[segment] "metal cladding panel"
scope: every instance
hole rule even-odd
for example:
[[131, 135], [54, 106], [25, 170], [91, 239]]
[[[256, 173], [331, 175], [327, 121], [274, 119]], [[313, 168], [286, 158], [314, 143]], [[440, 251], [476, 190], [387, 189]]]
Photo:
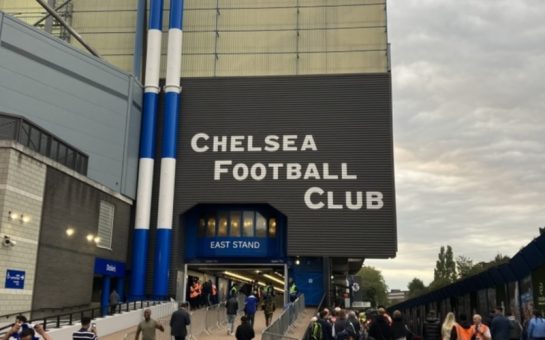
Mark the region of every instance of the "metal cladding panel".
[[[178, 156], [174, 213], [178, 216], [199, 203], [229, 204], [247, 204], [267, 203], [287, 216], [288, 240], [288, 255], [386, 258], [395, 256], [397, 249], [393, 156], [391, 94], [391, 77], [389, 73], [348, 75], [209, 78], [182, 79], [184, 99], [180, 114], [178, 144]], [[250, 169], [257, 163], [263, 164], [266, 171], [264, 178], [260, 179], [263, 169], [256, 166], [254, 176], [241, 180], [235, 179], [233, 168], [240, 162]], [[311, 172], [310, 179], [287, 179], [286, 169], [289, 163], [301, 164], [302, 176]], [[352, 192], [355, 204], [358, 190], [362, 192], [362, 208], [353, 210], [347, 208], [345, 192]], [[254, 148], [265, 148], [267, 136], [278, 136], [280, 151], [250, 151]], [[312, 187], [321, 189], [324, 193], [316, 192], [310, 196], [311, 205], [323, 202], [325, 206], [319, 209], [311, 209], [305, 199], [306, 192]], [[341, 177], [343, 162], [346, 174], [358, 179], [324, 179], [324, 164], [329, 165], [329, 174]], [[228, 139], [227, 152], [214, 152], [213, 137]], [[225, 173], [214, 172], [218, 161], [232, 161], [232, 165], [224, 165]], [[380, 201], [366, 200], [367, 192], [379, 192], [383, 197]], [[280, 163], [278, 178], [274, 178], [271, 163]], [[343, 205], [338, 210], [328, 203], [328, 192], [332, 192], [334, 205]], [[286, 143], [298, 151], [282, 150], [282, 143]], [[317, 171], [307, 170], [312, 162], [316, 165]], [[239, 175], [244, 175], [244, 166], [238, 166]], [[199, 133], [209, 137], [193, 140]], [[196, 144], [196, 148], [192, 147], [192, 139]]]

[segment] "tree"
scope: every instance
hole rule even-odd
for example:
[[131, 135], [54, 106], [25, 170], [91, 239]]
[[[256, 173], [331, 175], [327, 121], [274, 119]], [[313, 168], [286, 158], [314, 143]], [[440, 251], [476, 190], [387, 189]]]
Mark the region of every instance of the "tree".
[[456, 281], [457, 277], [456, 272], [456, 264], [454, 260], [453, 255], [452, 247], [449, 245], [447, 245], [446, 251], [444, 246], [441, 246], [436, 263], [436, 267], [434, 270], [434, 279], [430, 286], [431, 289], [435, 289], [440, 288]]
[[458, 275], [460, 279], [466, 278], [466, 277], [470, 276], [473, 268], [474, 267], [473, 262], [469, 257], [463, 256], [458, 256], [456, 259], [456, 266], [458, 271]]
[[380, 305], [387, 305], [387, 292], [388, 288], [382, 275], [380, 271], [370, 266], [363, 266], [360, 270], [356, 275], [360, 276], [362, 280], [362, 287], [364, 295], [364, 298], [371, 302], [372, 306], [376, 307]]
[[409, 290], [408, 294], [408, 298], [411, 298], [416, 297], [423, 294], [428, 290], [423, 282], [423, 281], [418, 278], [414, 277], [412, 281], [409, 282], [408, 286], [407, 286]]

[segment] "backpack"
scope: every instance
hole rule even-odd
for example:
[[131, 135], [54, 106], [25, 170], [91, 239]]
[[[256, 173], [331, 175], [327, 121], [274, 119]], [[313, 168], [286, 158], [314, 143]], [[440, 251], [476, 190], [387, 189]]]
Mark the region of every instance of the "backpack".
[[314, 321], [311, 327], [311, 329], [310, 340], [323, 340], [323, 337], [322, 326], [319, 322], [315, 321]]

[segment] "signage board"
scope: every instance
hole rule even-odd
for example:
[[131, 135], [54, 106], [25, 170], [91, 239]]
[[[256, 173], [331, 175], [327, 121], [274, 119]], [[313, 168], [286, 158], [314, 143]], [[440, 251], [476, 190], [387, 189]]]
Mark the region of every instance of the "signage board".
[[124, 263], [112, 260], [100, 258], [96, 258], [95, 260], [94, 273], [103, 275], [116, 277], [125, 276], [125, 265]]
[[16, 289], [24, 289], [25, 277], [25, 271], [9, 269], [7, 269], [6, 274], [5, 288]]
[[180, 114], [178, 144], [180, 162], [177, 166], [174, 209], [180, 215], [198, 204], [269, 204], [287, 217], [288, 254], [304, 256], [345, 256], [370, 258], [393, 257], [397, 250], [393, 156], [391, 96], [391, 79], [389, 74], [378, 74], [316, 76], [232, 77], [183, 79], [184, 93]]

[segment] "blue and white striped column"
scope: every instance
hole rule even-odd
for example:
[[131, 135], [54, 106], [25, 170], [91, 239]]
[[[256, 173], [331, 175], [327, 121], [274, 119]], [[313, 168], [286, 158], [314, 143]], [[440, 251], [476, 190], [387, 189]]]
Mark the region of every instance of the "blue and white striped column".
[[181, 70], [182, 40], [183, 8], [184, 4], [183, 0], [171, 0], [170, 5], [169, 31], [168, 42], [167, 67], [164, 102], [162, 151], [157, 227], [155, 250], [153, 294], [156, 298], [168, 297], [168, 290], [172, 234], [173, 207], [176, 165], [176, 150], [178, 117], [181, 92], [180, 82]]
[[144, 299], [146, 277], [147, 253], [149, 236], [151, 201], [153, 177], [157, 113], [157, 106], [160, 89], [159, 84], [162, 20], [163, 0], [151, 0], [149, 26], [147, 41], [147, 56], [145, 74], [144, 105], [141, 126], [139, 172], [136, 207], [135, 228], [133, 239], [132, 273], [131, 282], [131, 299]]

